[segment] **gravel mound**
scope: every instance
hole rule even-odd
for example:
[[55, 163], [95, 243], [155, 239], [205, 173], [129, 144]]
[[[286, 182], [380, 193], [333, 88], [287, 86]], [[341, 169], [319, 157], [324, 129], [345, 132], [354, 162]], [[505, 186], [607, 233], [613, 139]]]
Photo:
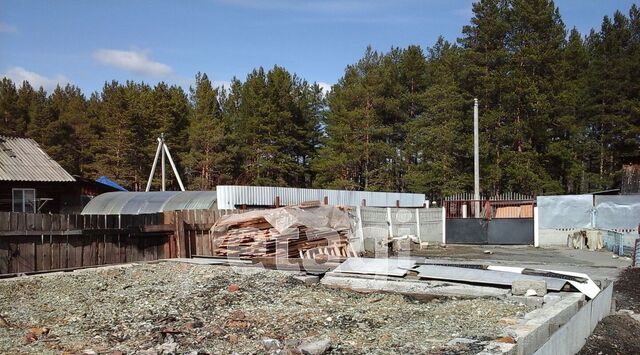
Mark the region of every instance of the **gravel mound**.
[[[480, 299], [466, 300], [434, 300], [425, 304], [396, 294], [363, 294], [326, 288], [320, 285], [307, 286], [296, 281], [289, 274], [271, 270], [165, 262], [77, 271], [72, 273], [25, 277], [0, 281], [0, 353], [58, 354], [63, 353], [153, 354], [184, 353], [198, 354], [265, 353], [300, 353], [300, 349], [316, 347], [332, 353], [477, 353], [484, 341], [498, 338], [502, 334], [501, 318], [520, 318], [531, 309], [522, 305], [499, 300]], [[455, 338], [466, 338], [474, 341], [446, 343]]]

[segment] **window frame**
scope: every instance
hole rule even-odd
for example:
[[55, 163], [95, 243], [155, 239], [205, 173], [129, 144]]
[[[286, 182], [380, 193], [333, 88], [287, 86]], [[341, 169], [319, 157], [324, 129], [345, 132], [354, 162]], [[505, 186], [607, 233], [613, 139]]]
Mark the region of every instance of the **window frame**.
[[[21, 213], [37, 213], [37, 200], [36, 189], [32, 188], [12, 188], [12, 212]], [[33, 211], [26, 212], [27, 201], [25, 197], [27, 191], [33, 192]], [[16, 204], [15, 193], [18, 192], [21, 194], [21, 203], [22, 211], [15, 211]]]

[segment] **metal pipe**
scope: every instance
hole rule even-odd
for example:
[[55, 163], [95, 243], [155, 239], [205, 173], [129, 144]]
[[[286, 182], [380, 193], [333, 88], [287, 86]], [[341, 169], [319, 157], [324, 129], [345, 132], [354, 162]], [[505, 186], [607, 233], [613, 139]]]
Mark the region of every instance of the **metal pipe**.
[[[165, 150], [163, 149], [161, 153], [162, 154], [161, 167], [161, 189], [162, 191], [166, 191], [166, 185], [165, 166]], [[162, 133], [160, 138], [161, 144], [164, 148], [164, 138]]]
[[169, 161], [174, 173], [181, 190], [181, 191], [185, 191], [185, 190], [184, 186], [177, 169], [166, 144], [163, 144], [164, 152], [166, 152], [167, 158], [168, 156]]
[[160, 139], [158, 139], [159, 143], [156, 152], [154, 160], [152, 166], [151, 170], [146, 187], [145, 192], [149, 192], [150, 190], [151, 185], [153, 177], [157, 164], [158, 158], [162, 149], [162, 145], [160, 141]]
[[480, 168], [479, 157], [479, 126], [478, 119], [479, 115], [478, 100], [476, 97], [474, 100], [474, 200], [476, 200], [476, 219], [480, 213], [479, 203], [480, 197], [479, 170]]

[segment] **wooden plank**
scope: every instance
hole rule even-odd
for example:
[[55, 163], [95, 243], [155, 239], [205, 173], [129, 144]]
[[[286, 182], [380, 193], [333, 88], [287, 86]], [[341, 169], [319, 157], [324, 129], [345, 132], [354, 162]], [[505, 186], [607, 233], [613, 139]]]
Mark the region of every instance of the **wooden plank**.
[[65, 231], [68, 230], [69, 230], [69, 215], [59, 215], [60, 217], [60, 229]]
[[[9, 267], [10, 258], [11, 252], [10, 254], [9, 240], [7, 239], [0, 239], [0, 274], [5, 274], [9, 273], [9, 271], [10, 265]], [[6, 214], [7, 218], [8, 221], [8, 214]], [[3, 214], [0, 214], [0, 218], [2, 218], [1, 215]]]
[[10, 231], [14, 231], [18, 230], [18, 214], [13, 212], [10, 212], [9, 215], [10, 221], [10, 225], [9, 229]]
[[174, 225], [172, 224], [158, 224], [156, 225], [146, 225], [142, 226], [142, 232], [151, 233], [169, 232], [174, 230]]
[[52, 216], [51, 214], [51, 221], [52, 225], [50, 230], [55, 231], [60, 231], [61, 229], [61, 215], [57, 214], [53, 214]]
[[8, 212], [0, 212], [0, 231], [6, 230], [10, 230], [11, 225], [10, 220], [11, 222], [10, 213]]
[[20, 252], [20, 243], [18, 237], [12, 237], [7, 239], [9, 246], [9, 268], [8, 273], [15, 273], [20, 271], [20, 265], [19, 267], [20, 260], [19, 256]]
[[64, 263], [61, 263], [61, 249], [64, 250], [60, 245], [66, 241], [66, 237], [57, 236], [53, 236], [49, 236], [51, 243], [51, 269], [58, 269], [63, 268]]
[[51, 248], [51, 236], [47, 235], [42, 235], [41, 242], [38, 246], [40, 250], [39, 255], [40, 259], [38, 263], [38, 270], [52, 270], [52, 264], [51, 259], [52, 255]]

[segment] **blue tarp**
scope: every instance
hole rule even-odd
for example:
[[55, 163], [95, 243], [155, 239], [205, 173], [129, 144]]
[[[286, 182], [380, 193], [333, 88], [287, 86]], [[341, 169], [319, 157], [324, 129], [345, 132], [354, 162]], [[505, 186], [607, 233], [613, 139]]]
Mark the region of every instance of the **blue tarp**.
[[129, 191], [117, 183], [105, 176], [102, 176], [95, 180], [98, 182], [105, 185], [110, 186], [119, 190], [124, 191]]

